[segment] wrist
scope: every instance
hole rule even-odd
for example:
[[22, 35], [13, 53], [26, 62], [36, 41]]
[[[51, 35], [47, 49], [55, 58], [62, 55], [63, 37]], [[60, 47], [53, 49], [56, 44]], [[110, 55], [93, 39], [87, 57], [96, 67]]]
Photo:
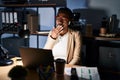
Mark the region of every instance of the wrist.
[[51, 38], [55, 40], [57, 39], [51, 36], [53, 35], [50, 35]]

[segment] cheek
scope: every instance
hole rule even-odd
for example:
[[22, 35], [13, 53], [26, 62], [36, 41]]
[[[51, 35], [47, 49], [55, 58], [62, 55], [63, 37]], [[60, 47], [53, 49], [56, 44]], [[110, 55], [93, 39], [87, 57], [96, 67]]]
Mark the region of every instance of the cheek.
[[69, 24], [69, 21], [64, 21], [64, 24], [67, 25]]
[[56, 20], [56, 24], [63, 24], [63, 22], [61, 21]]
[[65, 31], [68, 27], [68, 24], [64, 24], [64, 29]]

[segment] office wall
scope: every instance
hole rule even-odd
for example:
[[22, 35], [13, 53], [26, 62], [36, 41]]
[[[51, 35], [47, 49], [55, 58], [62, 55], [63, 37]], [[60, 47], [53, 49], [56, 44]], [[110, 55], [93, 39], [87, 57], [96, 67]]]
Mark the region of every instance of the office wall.
[[117, 18], [120, 19], [120, 9], [119, 11], [120, 0], [89, 0], [89, 6], [88, 4], [89, 8], [100, 9], [104, 9], [107, 13], [108, 16], [112, 16], [110, 15], [115, 14], [119, 17]]
[[116, 31], [120, 32], [120, 26], [119, 21], [120, 23], [119, 19], [120, 21], [120, 16], [119, 12], [120, 14], [119, 5], [120, 1], [118, 0], [114, 0], [116, 1], [112, 0], [108, 1], [110, 0], [86, 0], [86, 8], [77, 8], [73, 10], [75, 12], [79, 12], [81, 14], [81, 18], [86, 20], [86, 23], [91, 24], [92, 24], [93, 28], [93, 29], [98, 30], [99, 30], [99, 29], [101, 26], [101, 22], [103, 17], [107, 17], [108, 19], [113, 15], [117, 15], [117, 22], [119, 23], [115, 24], [118, 26], [115, 26], [115, 33]]
[[[88, 6], [89, 8], [98, 9], [102, 9], [106, 11], [108, 17], [114, 14], [116, 14], [119, 21], [118, 28], [120, 29], [120, 10], [119, 6], [120, 4], [120, 0], [89, 0], [89, 5]], [[120, 32], [120, 30], [118, 31]]]

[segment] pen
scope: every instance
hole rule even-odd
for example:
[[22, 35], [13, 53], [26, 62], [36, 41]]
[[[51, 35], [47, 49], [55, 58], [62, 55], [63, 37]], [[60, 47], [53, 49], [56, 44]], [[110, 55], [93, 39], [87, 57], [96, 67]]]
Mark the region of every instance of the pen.
[[76, 68], [72, 68], [71, 71], [71, 80], [79, 80], [77, 73]]

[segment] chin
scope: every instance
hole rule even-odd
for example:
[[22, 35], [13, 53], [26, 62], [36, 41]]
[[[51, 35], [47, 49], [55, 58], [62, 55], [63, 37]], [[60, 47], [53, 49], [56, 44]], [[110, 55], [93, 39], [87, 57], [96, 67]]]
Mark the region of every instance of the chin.
[[61, 32], [60, 35], [63, 35], [65, 33]]

